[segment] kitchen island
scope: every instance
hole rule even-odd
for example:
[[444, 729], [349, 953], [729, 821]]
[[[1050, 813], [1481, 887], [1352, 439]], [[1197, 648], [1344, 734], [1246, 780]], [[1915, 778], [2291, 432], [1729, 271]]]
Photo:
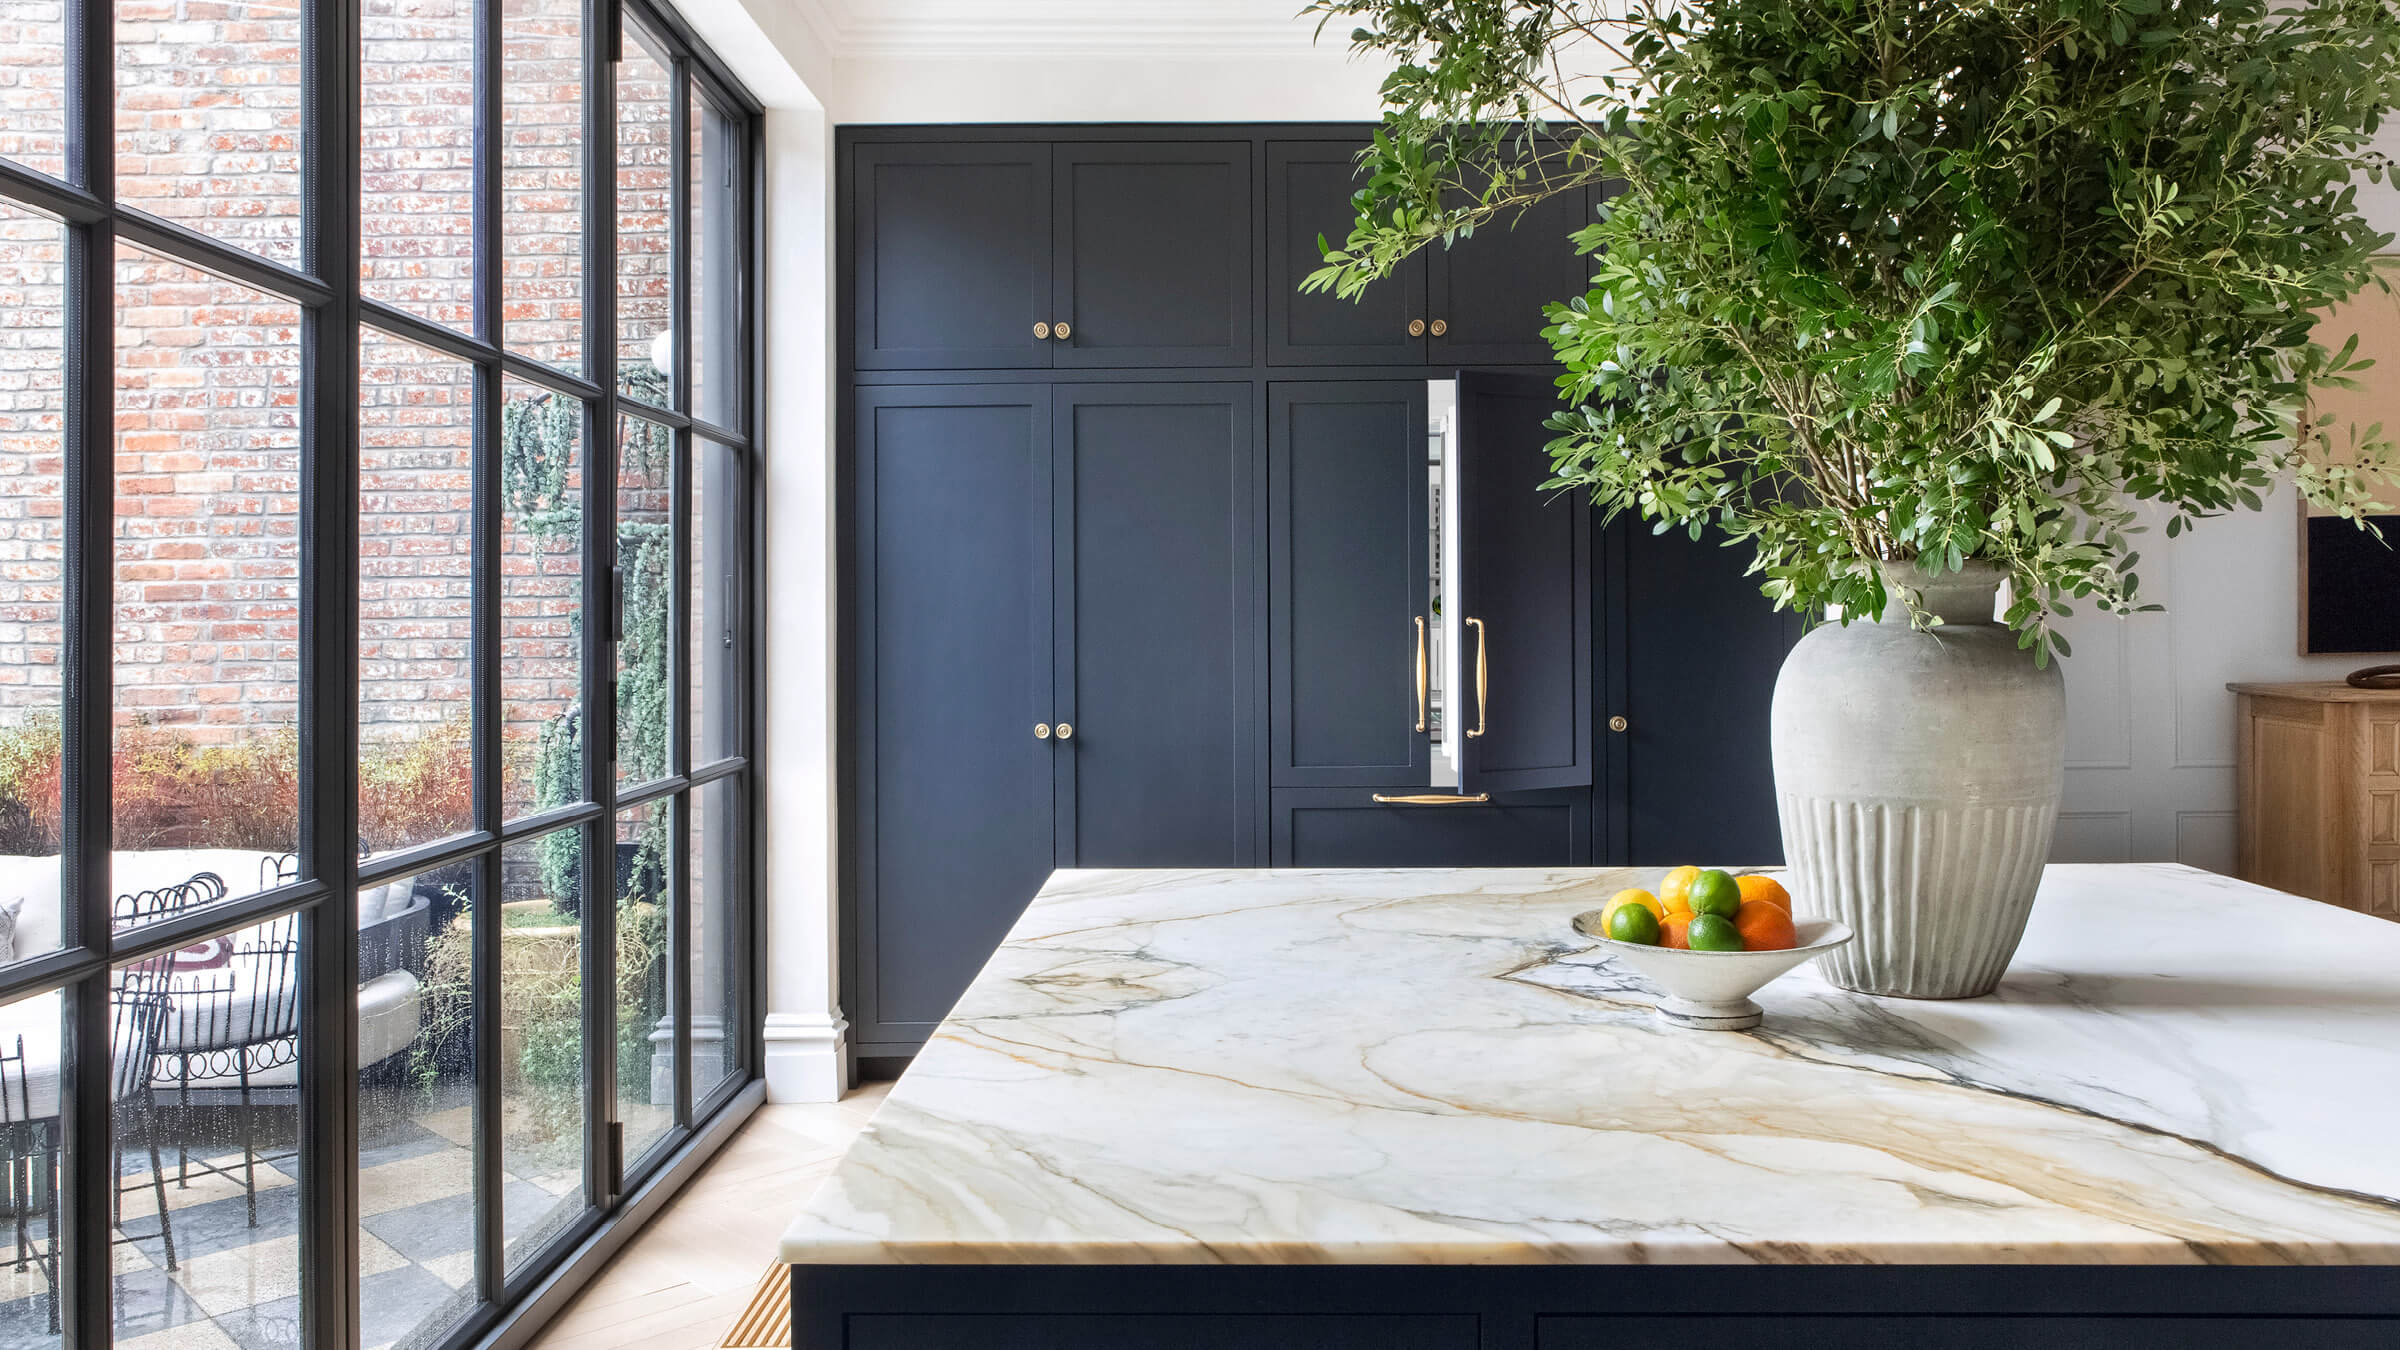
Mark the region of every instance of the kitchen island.
[[1671, 1028], [1653, 1016], [1649, 992], [1570, 923], [1649, 870], [1061, 871], [1045, 887], [785, 1239], [799, 1350], [1023, 1346], [1644, 1347], [1757, 1328], [1756, 1315], [1810, 1314], [1776, 1345], [2400, 1345], [2400, 927], [2185, 867], [2053, 866], [2018, 958], [1995, 996], [1946, 1004], [1870, 998], [1832, 988], [1807, 966], [1759, 992], [1765, 1025], [1741, 1034]]

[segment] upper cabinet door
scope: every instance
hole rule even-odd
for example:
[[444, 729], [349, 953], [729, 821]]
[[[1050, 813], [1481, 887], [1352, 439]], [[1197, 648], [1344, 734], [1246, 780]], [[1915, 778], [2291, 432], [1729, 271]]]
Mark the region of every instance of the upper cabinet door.
[[1057, 343], [1045, 335], [1052, 320], [1051, 147], [1020, 144], [868, 145], [855, 149], [852, 226], [854, 362], [859, 369], [993, 369], [1049, 366]]
[[1322, 265], [1319, 237], [1337, 244], [1351, 231], [1357, 144], [1346, 142], [1277, 142], [1267, 148], [1267, 360], [1270, 365], [1422, 365], [1426, 359], [1426, 261], [1414, 256], [1354, 301], [1323, 293], [1301, 294], [1301, 281]]
[[1430, 282], [1429, 311], [1440, 333], [1430, 339], [1434, 364], [1550, 364], [1555, 356], [1541, 332], [1547, 325], [1544, 308], [1585, 293], [1590, 268], [1573, 246], [1571, 235], [1591, 222], [1590, 196], [1581, 189], [1547, 199], [1511, 222], [1506, 216], [1486, 223], [1475, 235], [1457, 240], [1451, 249], [1429, 246]]
[[1253, 232], [1250, 147], [1245, 143], [1153, 144], [1066, 144], [1056, 148], [1052, 193], [1056, 267], [1052, 321], [1070, 325], [1063, 340], [1053, 329], [1052, 359], [1057, 366], [1082, 368], [1243, 366], [1252, 359]]
[[1289, 382], [1270, 385], [1268, 488], [1273, 781], [1276, 786], [1418, 787], [1429, 782], [1432, 665], [1440, 618], [1430, 608], [1427, 397], [1424, 379], [1361, 382]]
[[1456, 569], [1461, 619], [1461, 685], [1450, 724], [1458, 729], [1461, 792], [1472, 793], [1589, 785], [1592, 780], [1591, 692], [1590, 509], [1582, 494], [1541, 490], [1550, 473], [1545, 420], [1558, 408], [1557, 391], [1547, 378], [1468, 371], [1457, 376], [1458, 435], [1452, 457], [1460, 513]]

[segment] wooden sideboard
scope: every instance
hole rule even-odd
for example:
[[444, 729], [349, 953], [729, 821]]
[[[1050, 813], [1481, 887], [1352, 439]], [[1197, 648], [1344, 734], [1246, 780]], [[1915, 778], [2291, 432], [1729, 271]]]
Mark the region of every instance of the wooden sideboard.
[[2400, 922], [2400, 690], [2366, 690], [2334, 682], [2276, 684], [2233, 683], [2227, 687], [2239, 696], [2238, 770], [2239, 802], [2238, 875], [2247, 880]]

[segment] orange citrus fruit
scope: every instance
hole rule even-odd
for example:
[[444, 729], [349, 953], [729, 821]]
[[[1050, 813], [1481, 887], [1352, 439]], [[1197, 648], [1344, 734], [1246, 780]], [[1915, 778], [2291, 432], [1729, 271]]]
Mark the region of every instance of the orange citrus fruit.
[[1781, 907], [1767, 900], [1744, 901], [1733, 916], [1733, 927], [1743, 941], [1744, 949], [1750, 951], [1789, 950], [1796, 946], [1796, 930], [1791, 916]]
[[1688, 895], [1692, 882], [1700, 875], [1701, 869], [1693, 865], [1685, 865], [1672, 870], [1662, 878], [1657, 894], [1668, 915], [1691, 912]]
[[1689, 950], [1688, 930], [1694, 916], [1689, 911], [1678, 913], [1670, 913], [1661, 926], [1659, 945], [1677, 949]]
[[1772, 877], [1761, 874], [1746, 874], [1735, 877], [1740, 899], [1746, 904], [1752, 902], [1766, 902], [1781, 908], [1788, 914], [1791, 909], [1791, 899], [1785, 888]]

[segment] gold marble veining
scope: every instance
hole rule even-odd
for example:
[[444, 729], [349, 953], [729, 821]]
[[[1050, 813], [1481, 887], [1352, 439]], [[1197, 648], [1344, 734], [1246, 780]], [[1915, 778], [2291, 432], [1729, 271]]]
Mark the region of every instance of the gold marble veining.
[[2383, 1264], [2399, 1262], [2400, 928], [2186, 868], [2139, 865], [2052, 867], [2024, 946], [1997, 995], [1953, 1004], [1871, 999], [1832, 988], [1807, 966], [1760, 992], [1766, 1025], [1738, 1034], [1670, 1029], [1649, 1014], [1650, 992], [1569, 927], [1574, 914], [1647, 871], [1060, 871], [1044, 889], [782, 1244], [796, 1262], [1377, 1263], [1966, 1262]]

